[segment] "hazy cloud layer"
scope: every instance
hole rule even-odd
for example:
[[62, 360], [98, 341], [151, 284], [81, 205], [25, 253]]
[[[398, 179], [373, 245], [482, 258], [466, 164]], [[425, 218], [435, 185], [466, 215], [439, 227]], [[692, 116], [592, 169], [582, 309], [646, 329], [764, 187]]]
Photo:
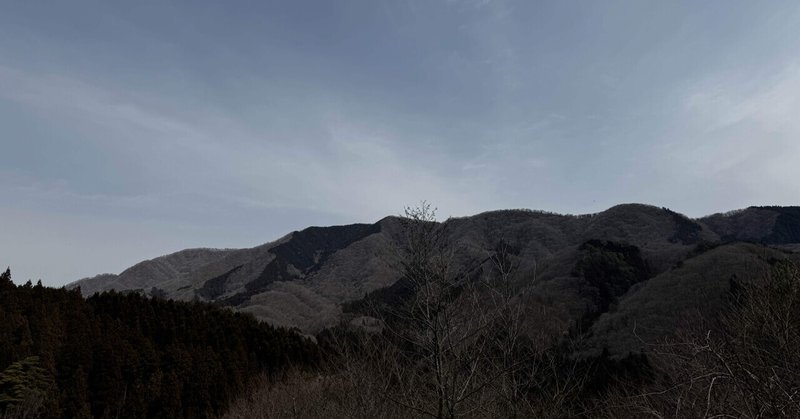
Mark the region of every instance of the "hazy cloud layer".
[[436, 203], [442, 216], [466, 215], [489, 209], [526, 207], [572, 213], [596, 212], [620, 202], [645, 202], [674, 208], [694, 216], [756, 204], [796, 204], [800, 190], [800, 50], [800, 7], [793, 1], [763, 3], [719, 1], [695, 2], [627, 1], [605, 2], [456, 1], [268, 2], [129, 2], [123, 5], [84, 0], [69, 2], [7, 2], [0, 4], [0, 261], [12, 266], [17, 280], [41, 278], [52, 286], [104, 271], [116, 272], [140, 260], [188, 247], [241, 247], [259, 244], [308, 225], [374, 221], [425, 198]]

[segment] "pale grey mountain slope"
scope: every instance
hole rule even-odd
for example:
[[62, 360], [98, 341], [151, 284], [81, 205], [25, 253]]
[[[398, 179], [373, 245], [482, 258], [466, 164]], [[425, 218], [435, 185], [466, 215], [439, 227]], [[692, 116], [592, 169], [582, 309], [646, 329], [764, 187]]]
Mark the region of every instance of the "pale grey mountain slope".
[[162, 288], [171, 281], [184, 277], [206, 265], [222, 258], [234, 251], [229, 249], [214, 249], [201, 248], [197, 249], [188, 249], [139, 263], [127, 269], [118, 275], [110, 274], [103, 274], [68, 284], [67, 289], [80, 285], [83, 295], [89, 295], [110, 289], [123, 290], [148, 289], [152, 287]]
[[389, 217], [373, 225], [356, 225], [324, 228], [314, 227], [290, 234], [276, 241], [249, 249], [229, 249], [223, 250], [201, 249], [186, 250], [140, 263], [118, 275], [105, 274], [77, 281], [66, 287], [71, 288], [79, 287], [85, 296], [108, 290], [141, 292], [145, 294], [185, 301], [216, 301], [243, 311], [253, 313], [256, 317], [277, 325], [293, 327], [312, 333], [332, 324], [340, 316], [340, 303], [360, 298], [370, 291], [390, 285], [397, 279], [396, 270], [390, 266], [396, 258], [396, 240], [392, 235], [400, 234], [396, 218]]

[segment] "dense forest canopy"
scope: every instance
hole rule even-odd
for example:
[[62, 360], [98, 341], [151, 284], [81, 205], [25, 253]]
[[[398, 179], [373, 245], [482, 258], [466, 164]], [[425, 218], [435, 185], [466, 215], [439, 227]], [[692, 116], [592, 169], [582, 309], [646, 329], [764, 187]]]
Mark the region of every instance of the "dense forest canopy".
[[8, 269], [0, 278], [0, 408], [9, 414], [36, 415], [43, 417], [130, 417], [207, 417], [222, 414], [228, 405], [257, 375], [278, 378], [289, 365], [311, 365], [319, 358], [314, 344], [292, 331], [276, 328], [255, 320], [252, 316], [205, 304], [168, 301], [143, 297], [134, 293], [125, 294], [110, 292], [84, 299], [78, 290], [53, 289], [37, 284], [14, 285]]

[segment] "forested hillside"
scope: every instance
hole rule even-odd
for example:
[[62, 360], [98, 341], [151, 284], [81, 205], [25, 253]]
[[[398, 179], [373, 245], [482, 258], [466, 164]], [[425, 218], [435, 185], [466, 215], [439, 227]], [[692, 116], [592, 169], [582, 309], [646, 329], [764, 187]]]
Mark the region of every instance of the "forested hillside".
[[[317, 335], [326, 363], [315, 375], [298, 373], [279, 383], [262, 385], [237, 401], [226, 417], [233, 419], [254, 417], [485, 418], [508, 417], [582, 418], [697, 417], [799, 417], [800, 407], [794, 397], [800, 392], [800, 365], [796, 348], [800, 341], [800, 275], [798, 254], [753, 243], [704, 243], [692, 238], [696, 228], [684, 228], [676, 241], [695, 243], [693, 249], [671, 266], [655, 267], [637, 245], [589, 239], [553, 267], [526, 271], [523, 252], [502, 240], [488, 257], [467, 264], [455, 250], [447, 224], [436, 224], [429, 206], [409, 210], [404, 221], [405, 243], [401, 250], [400, 281], [345, 307], [348, 321]], [[567, 287], [543, 295], [539, 281]], [[560, 306], [575, 310], [571, 322], [565, 322]], [[543, 275], [551, 268], [567, 276]]]
[[[131, 291], [147, 295], [186, 301], [200, 300], [219, 303], [253, 315], [274, 325], [300, 328], [304, 333], [315, 334], [343, 319], [342, 308], [372, 292], [391, 286], [399, 279], [397, 247], [405, 245], [400, 217], [387, 217], [375, 223], [325, 227], [312, 227], [290, 233], [276, 241], [248, 249], [189, 249], [139, 263], [117, 275], [105, 274], [72, 283], [67, 288], [80, 286], [86, 297], [103, 290]], [[559, 321], [567, 323], [582, 315], [587, 303], [579, 288], [594, 287], [590, 272], [588, 277], [575, 270], [577, 261], [587, 253], [586, 243], [605, 240], [607, 246], [632, 246], [648, 267], [647, 277], [666, 272], [707, 244], [742, 241], [790, 248], [800, 241], [800, 210], [796, 207], [757, 207], [696, 219], [692, 219], [669, 209], [639, 204], [621, 204], [596, 214], [570, 215], [528, 210], [499, 210], [444, 221], [450, 239], [456, 244], [461, 264], [472, 264], [489, 256], [500, 241], [508, 243], [520, 254], [520, 270], [540, 273], [536, 293], [543, 300], [556, 300], [555, 310], [564, 311]], [[600, 292], [620, 293], [628, 290], [600, 288]], [[607, 307], [593, 308], [598, 315]], [[604, 303], [593, 297], [589, 304]]]
[[[0, 406], [13, 413], [36, 411], [47, 417], [303, 417], [639, 417], [632, 413], [684, 411], [680, 417], [703, 416], [702, 412], [749, 411], [762, 404], [776, 415], [800, 413], [792, 398], [763, 384], [774, 381], [789, 391], [800, 391], [795, 360], [787, 348], [800, 342], [800, 327], [790, 299], [798, 297], [800, 221], [795, 207], [762, 207], [692, 219], [665, 208], [636, 204], [618, 205], [600, 213], [576, 216], [525, 210], [502, 210], [438, 222], [430, 205], [425, 203], [400, 217], [388, 217], [374, 224], [308, 228], [254, 249], [229, 250], [192, 249], [143, 262], [118, 275], [102, 275], [58, 290], [30, 284], [15, 287], [6, 272], [0, 290]], [[757, 372], [733, 363], [747, 361], [761, 368]], [[753, 331], [753, 325], [766, 325], [775, 330]], [[784, 310], [780, 317], [770, 316], [773, 306]], [[298, 326], [290, 331], [275, 324]]]
[[84, 299], [79, 290], [52, 289], [38, 284], [13, 285], [8, 269], [0, 278], [0, 411], [12, 417], [78, 418], [211, 417], [223, 413], [229, 403], [259, 375], [278, 379], [290, 364], [296, 366], [311, 365], [318, 361], [316, 346], [293, 331], [273, 327], [255, 320], [252, 316], [205, 304], [168, 301], [147, 298], [133, 293], [125, 294], [110, 292]]

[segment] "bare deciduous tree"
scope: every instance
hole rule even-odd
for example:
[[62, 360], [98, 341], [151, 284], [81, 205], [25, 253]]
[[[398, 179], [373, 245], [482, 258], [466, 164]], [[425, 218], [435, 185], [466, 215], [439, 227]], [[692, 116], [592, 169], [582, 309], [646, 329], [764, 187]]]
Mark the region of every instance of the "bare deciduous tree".
[[475, 417], [562, 417], [583, 384], [580, 372], [563, 367], [561, 360], [531, 341], [528, 298], [535, 275], [535, 270], [527, 275], [520, 273], [520, 257], [512, 245], [501, 240], [490, 250], [469, 260], [451, 239], [446, 223], [436, 223], [434, 208], [424, 202], [418, 207], [406, 209], [402, 222], [405, 235], [397, 258], [401, 277], [389, 304], [374, 303], [371, 310], [381, 328], [364, 328], [345, 323], [331, 331], [325, 340], [330, 354], [325, 370], [318, 376], [296, 375], [286, 383], [274, 385], [251, 396], [260, 401], [240, 404], [234, 411], [245, 412], [253, 405], [265, 406], [268, 417], [339, 417], [362, 418], [428, 417], [437, 418]]
[[515, 278], [519, 265], [510, 245], [501, 242], [495, 251], [473, 264], [458, 261], [457, 249], [450, 241], [445, 224], [436, 223], [434, 208], [423, 202], [419, 207], [406, 209], [404, 221], [406, 242], [402, 257], [402, 278], [411, 296], [402, 304], [389, 310], [386, 335], [400, 348], [392, 375], [404, 385], [398, 387], [399, 392], [387, 394], [393, 401], [423, 416], [445, 418], [469, 415], [491, 416], [499, 408], [507, 409], [520, 398], [524, 380], [521, 372], [533, 358], [530, 346], [524, 345], [523, 329], [525, 313], [524, 302], [525, 290], [530, 284], [520, 287]]
[[694, 329], [680, 336], [658, 344], [649, 345], [651, 358], [662, 379], [643, 392], [632, 389], [623, 390], [607, 401], [609, 416], [645, 414], [657, 417], [732, 417], [743, 418], [800, 417], [800, 333], [800, 270], [789, 262], [781, 261], [776, 263], [769, 277], [750, 284], [740, 284], [732, 296], [733, 300], [728, 310], [718, 322], [698, 322]]

